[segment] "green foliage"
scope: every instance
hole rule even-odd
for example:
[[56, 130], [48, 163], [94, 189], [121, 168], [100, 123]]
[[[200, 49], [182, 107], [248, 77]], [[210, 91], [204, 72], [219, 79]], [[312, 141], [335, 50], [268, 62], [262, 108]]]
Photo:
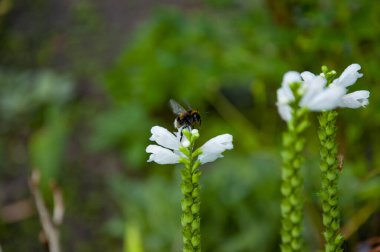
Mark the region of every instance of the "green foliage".
[[[112, 36], [106, 37], [105, 28], [121, 27], [107, 19], [112, 7], [90, 1], [78, 1], [63, 11], [43, 0], [27, 4], [16, 1], [2, 1], [0, 8], [0, 65], [0, 170], [2, 190], [7, 197], [0, 200], [5, 204], [29, 194], [26, 183], [16, 191], [6, 190], [16, 181], [26, 181], [27, 170], [32, 164], [44, 167], [47, 179], [53, 177], [61, 183], [68, 209], [62, 233], [62, 243], [67, 251], [119, 250], [123, 241], [138, 236], [145, 251], [177, 251], [181, 249], [180, 224], [175, 216], [180, 216], [179, 170], [146, 164], [147, 155], [145, 151], [151, 126], [160, 124], [170, 129], [174, 118], [167, 104], [170, 97], [199, 109], [202, 115], [201, 138], [207, 139], [214, 135], [227, 132], [234, 136], [235, 148], [224, 160], [205, 166], [200, 183], [202, 187], [202, 248], [206, 251], [278, 251], [280, 222], [280, 164], [279, 159], [280, 133], [286, 126], [279, 117], [275, 105], [275, 93], [284, 72], [293, 69], [303, 69], [317, 72], [322, 62], [339, 71], [352, 62], [361, 64], [364, 75], [360, 84], [352, 88], [371, 90], [370, 106], [354, 112], [348, 109], [339, 111], [337, 140], [346, 160], [340, 181], [343, 227], [348, 236], [347, 247], [352, 250], [365, 239], [377, 235], [374, 231], [378, 227], [380, 147], [380, 88], [377, 77], [380, 49], [378, 18], [380, 14], [380, 5], [370, 0], [358, 1], [255, 1], [211, 0], [184, 10], [163, 7], [155, 11], [145, 22], [134, 27], [134, 33], [117, 35], [129, 39], [120, 51]], [[306, 222], [305, 237], [311, 251], [321, 248], [322, 220], [316, 217], [321, 211], [316, 194], [319, 188], [317, 156], [319, 145], [315, 127], [316, 119], [304, 136], [308, 139], [305, 168]], [[19, 251], [39, 247], [35, 234], [40, 230], [35, 218], [15, 224], [0, 225], [1, 244], [4, 251]], [[65, 77], [61, 70], [71, 73], [72, 79]], [[39, 67], [55, 69], [31, 71]], [[14, 66], [12, 71], [3, 66]]]

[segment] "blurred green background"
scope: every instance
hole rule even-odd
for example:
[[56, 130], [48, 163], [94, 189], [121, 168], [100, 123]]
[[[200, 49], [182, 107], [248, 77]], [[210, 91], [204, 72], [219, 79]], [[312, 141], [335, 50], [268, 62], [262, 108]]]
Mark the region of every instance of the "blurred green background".
[[[341, 73], [351, 62], [361, 64], [364, 75], [350, 90], [367, 89], [371, 91], [370, 104], [367, 108], [355, 110], [346, 109], [339, 111], [339, 137], [340, 151], [345, 158], [340, 184], [344, 234], [348, 237], [344, 251], [369, 251], [369, 240], [380, 236], [380, 87], [377, 77], [380, 66], [380, 3], [371, 0], [317, 1], [259, 1], [218, 0], [196, 1], [100, 1], [80, 0], [76, 1], [40, 0], [34, 1], [0, 0], [0, 245], [4, 251], [45, 251], [37, 239], [41, 226], [28, 187], [28, 179], [32, 168], [40, 169], [42, 176], [41, 187], [50, 208], [52, 204], [49, 182], [54, 179], [63, 191], [66, 208], [65, 219], [60, 228], [63, 251], [128, 251], [132, 252], [181, 251], [179, 166], [161, 166], [146, 162], [148, 155], [145, 151], [152, 126], [160, 125], [171, 129], [174, 117], [168, 105], [170, 97], [199, 109], [202, 115], [199, 145], [216, 134], [231, 133], [234, 137], [234, 149], [226, 153], [225, 158], [202, 167], [202, 247], [204, 251], [279, 251], [279, 199], [281, 134], [286, 125], [279, 117], [275, 106], [276, 94], [284, 72], [291, 70], [319, 72], [322, 63]], [[319, 180], [317, 127], [308, 129], [308, 142], [304, 169], [306, 202], [304, 231], [308, 250], [315, 251], [322, 248], [322, 224], [318, 200]], [[13, 209], [14, 217], [5, 209]]]

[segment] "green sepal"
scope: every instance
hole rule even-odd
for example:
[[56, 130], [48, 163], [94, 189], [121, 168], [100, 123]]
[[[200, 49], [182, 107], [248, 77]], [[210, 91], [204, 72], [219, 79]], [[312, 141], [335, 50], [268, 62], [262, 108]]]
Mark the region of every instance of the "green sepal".
[[189, 149], [183, 146], [180, 146], [179, 149], [180, 152], [183, 153], [186, 157], [190, 159], [191, 157], [191, 153]]

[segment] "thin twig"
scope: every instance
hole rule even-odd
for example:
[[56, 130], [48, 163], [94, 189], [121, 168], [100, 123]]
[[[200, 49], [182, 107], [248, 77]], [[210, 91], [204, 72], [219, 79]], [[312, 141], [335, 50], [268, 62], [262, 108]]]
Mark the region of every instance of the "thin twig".
[[34, 169], [31, 176], [30, 183], [29, 182], [31, 192], [33, 196], [40, 219], [41, 225], [47, 241], [50, 252], [60, 252], [59, 231], [58, 227], [62, 222], [63, 217], [64, 213], [64, 207], [62, 194], [60, 190], [55, 183], [52, 183], [52, 187], [54, 203], [53, 219], [51, 216], [46, 205], [42, 195], [39, 189], [40, 175], [38, 171]]

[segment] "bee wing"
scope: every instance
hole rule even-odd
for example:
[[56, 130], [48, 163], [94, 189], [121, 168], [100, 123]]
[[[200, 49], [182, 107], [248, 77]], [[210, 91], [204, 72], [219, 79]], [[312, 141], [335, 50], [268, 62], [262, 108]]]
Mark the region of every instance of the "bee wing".
[[181, 113], [186, 111], [182, 106], [178, 104], [175, 100], [171, 99], [170, 100], [170, 105], [172, 109], [173, 113], [177, 114], [177, 115]]

